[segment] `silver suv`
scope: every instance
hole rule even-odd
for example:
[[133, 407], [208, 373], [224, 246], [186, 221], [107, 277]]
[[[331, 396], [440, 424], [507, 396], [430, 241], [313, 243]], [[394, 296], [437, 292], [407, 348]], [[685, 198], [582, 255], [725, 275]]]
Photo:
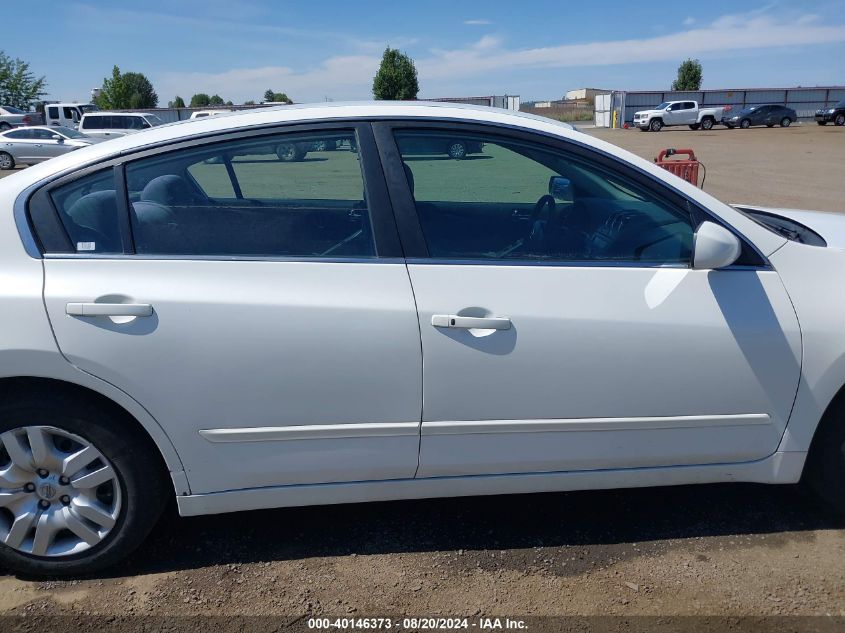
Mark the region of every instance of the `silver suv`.
[[101, 137], [115, 137], [122, 136], [163, 124], [162, 120], [154, 114], [144, 113], [98, 112], [84, 114], [79, 126], [80, 131], [90, 136]]

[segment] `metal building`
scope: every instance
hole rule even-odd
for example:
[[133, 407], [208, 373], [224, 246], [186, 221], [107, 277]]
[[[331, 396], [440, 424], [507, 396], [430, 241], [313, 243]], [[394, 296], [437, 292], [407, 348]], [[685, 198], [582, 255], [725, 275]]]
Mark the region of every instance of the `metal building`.
[[427, 98], [423, 100], [430, 101], [467, 104], [500, 108], [511, 110], [520, 110], [520, 97], [517, 95], [502, 95], [500, 96], [462, 97]]
[[[741, 109], [747, 106], [769, 104], [781, 104], [793, 108], [800, 119], [808, 120], [812, 118], [816, 110], [831, 106], [837, 102], [845, 99], [845, 86], [831, 86], [810, 88], [797, 87], [793, 88], [762, 88], [685, 91], [614, 91], [611, 96], [610, 110], [615, 113], [619, 126], [626, 122], [630, 124], [636, 111], [653, 108], [663, 101], [694, 100], [705, 106], [713, 107], [730, 106], [734, 109]], [[614, 116], [601, 117], [602, 123], [611, 126]], [[595, 123], [600, 125], [598, 114]]]

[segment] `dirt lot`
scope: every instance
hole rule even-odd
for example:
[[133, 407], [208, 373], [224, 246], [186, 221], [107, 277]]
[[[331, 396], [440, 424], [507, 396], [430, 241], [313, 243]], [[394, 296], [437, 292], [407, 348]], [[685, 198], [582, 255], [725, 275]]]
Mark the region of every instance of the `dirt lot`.
[[[273, 615], [293, 617], [308, 615], [592, 615], [845, 616], [845, 522], [823, 513], [795, 489], [747, 485], [713, 486], [388, 503], [281, 510], [165, 521], [132, 559], [106, 575], [76, 581], [35, 582], [0, 573], [0, 614], [26, 616], [64, 615], [78, 628], [92, 615], [106, 615], [109, 622], [138, 623], [135, 616], [214, 615]], [[635, 131], [590, 131], [649, 158], [666, 146], [694, 148], [709, 170], [705, 189], [728, 201], [845, 211], [845, 186], [837, 171], [845, 162], [845, 129], [809, 125], [789, 129], [695, 132], [685, 130], [646, 134]], [[799, 631], [794, 622], [770, 628]], [[723, 627], [738, 630], [738, 621], [730, 620]]]
[[643, 133], [638, 130], [588, 129], [587, 133], [617, 145], [650, 160], [654, 159], [663, 148], [691, 148], [706, 168], [705, 190], [725, 202], [789, 208], [797, 208], [845, 212], [845, 190], [837, 166], [845, 165], [845, 129], [808, 123], [784, 128], [753, 128], [746, 130], [717, 127], [710, 131], [692, 131], [685, 127], [666, 128], [658, 133]]

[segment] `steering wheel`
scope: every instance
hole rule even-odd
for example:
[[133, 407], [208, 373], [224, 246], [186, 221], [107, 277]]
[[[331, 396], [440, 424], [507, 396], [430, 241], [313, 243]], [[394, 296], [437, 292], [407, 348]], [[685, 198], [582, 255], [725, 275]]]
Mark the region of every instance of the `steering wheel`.
[[543, 238], [544, 231], [542, 227], [539, 223], [543, 210], [548, 207], [548, 216], [547, 227], [551, 224], [556, 213], [556, 202], [553, 196], [547, 194], [540, 197], [538, 201], [536, 202], [529, 219], [529, 226], [527, 238], [528, 242]]

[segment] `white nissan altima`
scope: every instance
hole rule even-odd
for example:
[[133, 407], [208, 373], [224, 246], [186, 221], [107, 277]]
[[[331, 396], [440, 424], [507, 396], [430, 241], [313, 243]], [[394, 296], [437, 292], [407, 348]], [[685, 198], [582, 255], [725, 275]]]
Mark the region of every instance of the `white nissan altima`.
[[[832, 505], [845, 509], [845, 219], [820, 213], [731, 207], [640, 158], [553, 121], [492, 109], [421, 103], [366, 103], [265, 109], [164, 126], [76, 151], [0, 180], [0, 563], [20, 573], [57, 575], [86, 573], [117, 562], [141, 542], [174, 495], [182, 516], [272, 507], [414, 498], [739, 481], [791, 484], [804, 478]], [[301, 145], [311, 149], [300, 161], [281, 161], [277, 149]]]

